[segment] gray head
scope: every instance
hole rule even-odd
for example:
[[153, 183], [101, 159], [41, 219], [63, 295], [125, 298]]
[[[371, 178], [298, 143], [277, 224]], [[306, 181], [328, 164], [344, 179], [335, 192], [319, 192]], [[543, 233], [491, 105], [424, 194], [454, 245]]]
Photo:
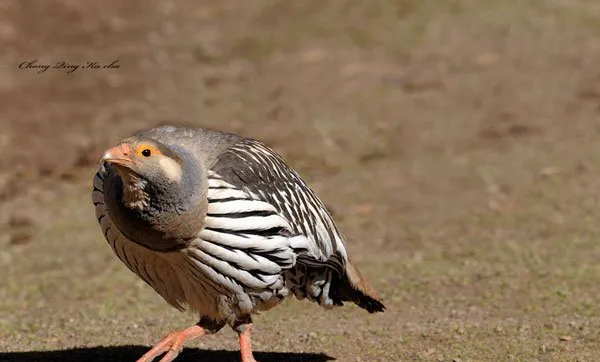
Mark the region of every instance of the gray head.
[[119, 145], [107, 150], [102, 158], [107, 170], [107, 176], [104, 182], [105, 201], [107, 205], [109, 215], [122, 233], [129, 239], [151, 249], [164, 251], [173, 250], [186, 246], [202, 228], [206, 210], [207, 175], [202, 163], [183, 147], [173, 143], [167, 144], [151, 138], [140, 136], [134, 136], [123, 140]]

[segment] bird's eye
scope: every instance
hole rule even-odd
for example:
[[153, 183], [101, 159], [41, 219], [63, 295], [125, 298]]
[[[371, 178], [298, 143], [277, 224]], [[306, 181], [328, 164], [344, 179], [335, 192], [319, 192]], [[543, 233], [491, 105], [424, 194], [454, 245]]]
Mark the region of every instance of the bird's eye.
[[145, 149], [141, 152], [144, 157], [149, 157], [151, 154], [151, 150], [149, 149]]

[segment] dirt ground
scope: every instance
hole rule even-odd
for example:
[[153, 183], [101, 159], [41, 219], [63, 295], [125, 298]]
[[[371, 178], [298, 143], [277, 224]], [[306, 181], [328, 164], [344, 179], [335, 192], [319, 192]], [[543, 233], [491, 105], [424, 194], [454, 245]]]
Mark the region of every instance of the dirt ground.
[[[170, 330], [184, 328], [196, 322], [195, 316], [175, 311], [116, 259], [102, 235], [90, 201], [91, 179], [103, 149], [136, 130], [164, 123], [215, 128], [261, 139], [275, 148], [301, 173], [329, 207], [346, 236], [352, 256], [384, 298], [389, 310], [373, 316], [351, 305], [329, 312], [309, 303], [292, 300], [255, 318], [254, 345], [259, 361], [600, 361], [600, 207], [600, 7], [596, 1], [584, 0], [381, 0], [148, 1], [4, 0], [0, 6], [0, 361], [133, 361]], [[178, 361], [237, 361], [236, 334], [224, 329], [221, 333], [189, 344]], [[65, 67], [47, 69], [32, 67], [62, 63]], [[82, 69], [90, 61], [101, 66]]]

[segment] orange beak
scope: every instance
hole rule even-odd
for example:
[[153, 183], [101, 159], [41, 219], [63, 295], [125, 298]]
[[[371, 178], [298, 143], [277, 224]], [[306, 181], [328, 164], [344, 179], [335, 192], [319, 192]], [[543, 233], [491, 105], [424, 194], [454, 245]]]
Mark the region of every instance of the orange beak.
[[125, 143], [116, 146], [111, 148], [106, 151], [102, 157], [100, 161], [102, 162], [106, 162], [124, 166], [129, 166], [133, 164], [133, 162], [130, 156], [131, 154], [131, 149], [129, 145]]

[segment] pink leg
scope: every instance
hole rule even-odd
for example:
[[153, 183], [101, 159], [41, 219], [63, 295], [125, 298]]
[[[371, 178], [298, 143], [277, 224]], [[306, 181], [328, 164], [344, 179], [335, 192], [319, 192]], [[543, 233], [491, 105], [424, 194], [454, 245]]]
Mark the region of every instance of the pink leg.
[[253, 325], [250, 321], [249, 323], [241, 324], [234, 329], [238, 332], [239, 337], [241, 357], [242, 362], [257, 362], [253, 356], [251, 344], [251, 334]]

